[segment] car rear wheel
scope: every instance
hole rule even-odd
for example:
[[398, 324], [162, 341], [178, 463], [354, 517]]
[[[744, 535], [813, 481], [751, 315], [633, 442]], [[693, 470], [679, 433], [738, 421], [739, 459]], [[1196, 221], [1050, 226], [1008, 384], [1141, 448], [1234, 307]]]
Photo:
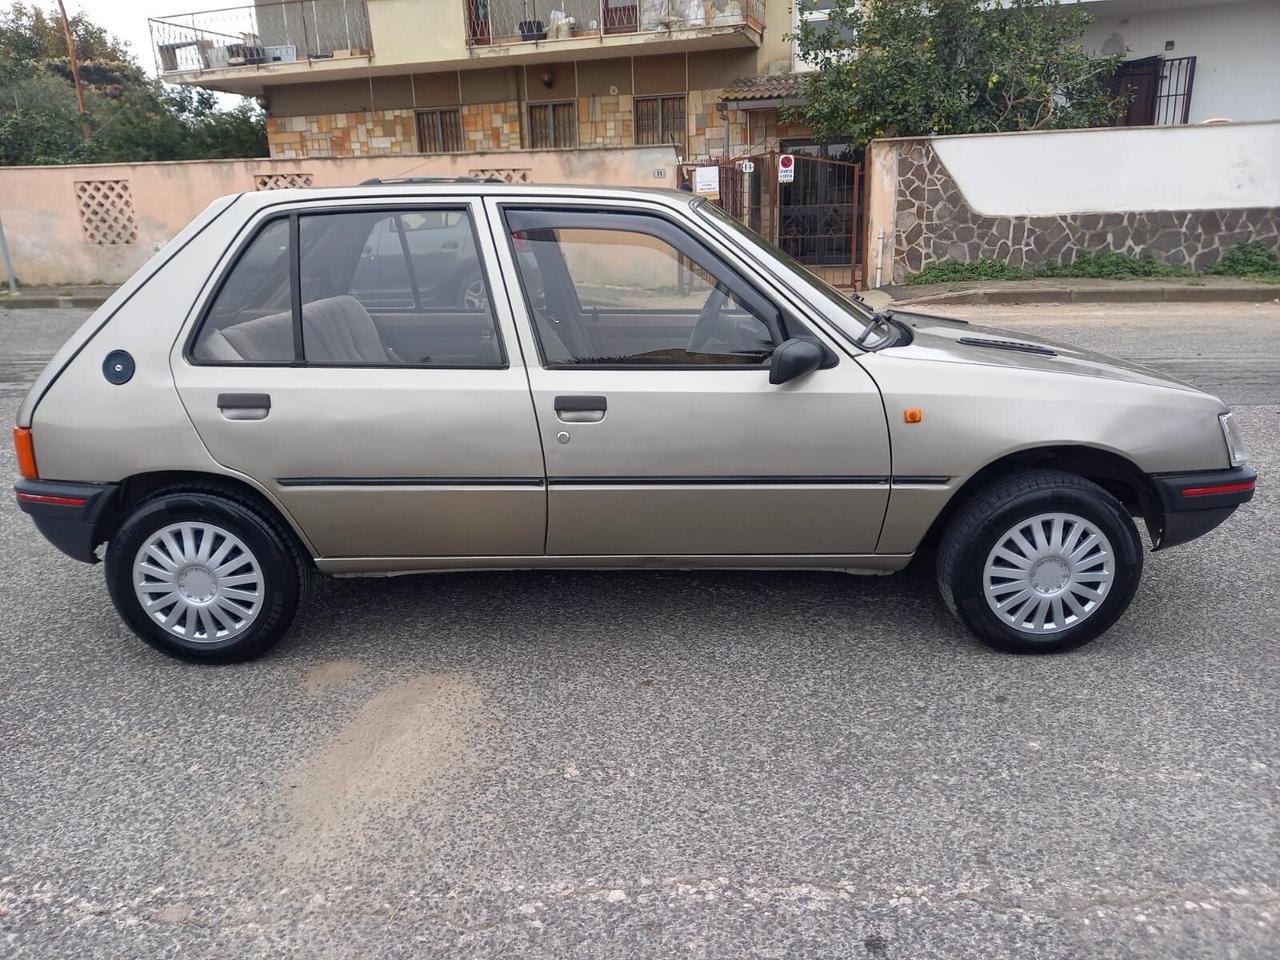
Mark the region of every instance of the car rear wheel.
[[141, 502], [127, 517], [107, 547], [106, 580], [113, 603], [127, 623], [148, 644], [172, 656], [199, 662], [228, 663], [251, 659], [264, 653], [284, 634], [308, 585], [309, 565], [292, 534], [278, 517], [251, 499], [220, 490], [183, 490], [162, 493]]
[[1106, 631], [1126, 609], [1140, 581], [1143, 559], [1140, 535], [1123, 505], [1102, 487], [1076, 475], [1048, 470], [1019, 473], [1001, 480], [963, 506], [947, 527], [938, 555], [938, 579], [943, 598], [954, 614], [978, 637], [997, 649], [1021, 653], [1058, 652], [1078, 647]]

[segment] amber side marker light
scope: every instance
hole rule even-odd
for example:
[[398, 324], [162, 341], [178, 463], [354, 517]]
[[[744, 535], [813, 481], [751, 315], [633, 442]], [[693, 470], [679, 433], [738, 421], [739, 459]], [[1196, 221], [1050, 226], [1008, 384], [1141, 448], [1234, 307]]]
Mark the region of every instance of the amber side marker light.
[[27, 479], [34, 479], [38, 478], [32, 435], [29, 427], [14, 427], [12, 434], [17, 457], [20, 476]]
[[909, 423], [918, 423], [922, 422], [922, 408], [906, 408], [903, 412], [904, 422]]
[[1201, 496], [1226, 493], [1243, 492], [1254, 489], [1256, 481], [1252, 480], [1242, 481], [1214, 485], [1183, 488], [1181, 492], [1183, 496]]

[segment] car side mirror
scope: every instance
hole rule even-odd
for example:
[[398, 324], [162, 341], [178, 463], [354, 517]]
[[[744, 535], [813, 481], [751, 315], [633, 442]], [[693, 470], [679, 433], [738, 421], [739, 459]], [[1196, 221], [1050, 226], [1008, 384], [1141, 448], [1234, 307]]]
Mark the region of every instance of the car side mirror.
[[819, 344], [809, 339], [793, 338], [783, 342], [774, 349], [770, 360], [769, 383], [776, 385], [786, 383], [813, 372], [823, 364], [824, 352]]

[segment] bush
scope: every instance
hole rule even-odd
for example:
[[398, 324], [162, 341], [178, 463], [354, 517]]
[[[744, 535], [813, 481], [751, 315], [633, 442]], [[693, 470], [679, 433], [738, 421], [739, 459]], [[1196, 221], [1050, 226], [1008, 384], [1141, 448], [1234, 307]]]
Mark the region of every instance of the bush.
[[[1029, 272], [1015, 268], [998, 259], [984, 258], [974, 261], [942, 260], [930, 264], [906, 279], [909, 284], [1042, 278], [1128, 279], [1196, 276], [1196, 272], [1185, 266], [1161, 262], [1149, 256], [1137, 257], [1119, 253], [1086, 251], [1078, 254], [1071, 264], [1044, 264]], [[1216, 263], [1203, 272], [1207, 274], [1244, 277], [1271, 283], [1280, 283], [1280, 258], [1275, 250], [1260, 242], [1247, 242], [1234, 247]]]
[[974, 261], [943, 260], [926, 265], [920, 272], [907, 278], [907, 283], [920, 284], [965, 281], [998, 280], [1016, 280], [1028, 278], [1025, 273], [1000, 260], [992, 258], [984, 258]]
[[1209, 267], [1205, 272], [1209, 274], [1239, 276], [1280, 275], [1280, 258], [1274, 250], [1259, 242], [1247, 242], [1234, 247], [1216, 263]]
[[1164, 263], [1148, 256], [1136, 257], [1114, 252], [1086, 252], [1079, 253], [1072, 263], [1065, 265], [1047, 264], [1035, 269], [1035, 275], [1041, 277], [1115, 279], [1188, 276], [1194, 273], [1188, 267]]

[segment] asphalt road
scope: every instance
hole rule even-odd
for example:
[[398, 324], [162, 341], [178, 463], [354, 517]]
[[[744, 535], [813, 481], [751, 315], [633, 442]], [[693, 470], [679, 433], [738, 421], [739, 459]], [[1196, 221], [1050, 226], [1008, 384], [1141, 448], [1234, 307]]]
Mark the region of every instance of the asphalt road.
[[[1068, 656], [1017, 659], [983, 649], [948, 617], [924, 568], [886, 579], [798, 573], [509, 573], [324, 582], [282, 646], [265, 661], [232, 668], [192, 668], [152, 652], [126, 632], [110, 606], [98, 570], [59, 556], [6, 498], [0, 514], [0, 957], [535, 957], [1268, 958], [1280, 955], [1280, 674], [1274, 611], [1280, 606], [1277, 487], [1265, 480], [1253, 502], [1203, 540], [1147, 559], [1145, 581], [1129, 613], [1101, 640]], [[958, 308], [950, 311], [1141, 358], [1214, 388], [1236, 405], [1262, 477], [1280, 476], [1280, 305]], [[21, 385], [77, 321], [72, 313], [0, 311], [0, 401], [15, 408]]]

